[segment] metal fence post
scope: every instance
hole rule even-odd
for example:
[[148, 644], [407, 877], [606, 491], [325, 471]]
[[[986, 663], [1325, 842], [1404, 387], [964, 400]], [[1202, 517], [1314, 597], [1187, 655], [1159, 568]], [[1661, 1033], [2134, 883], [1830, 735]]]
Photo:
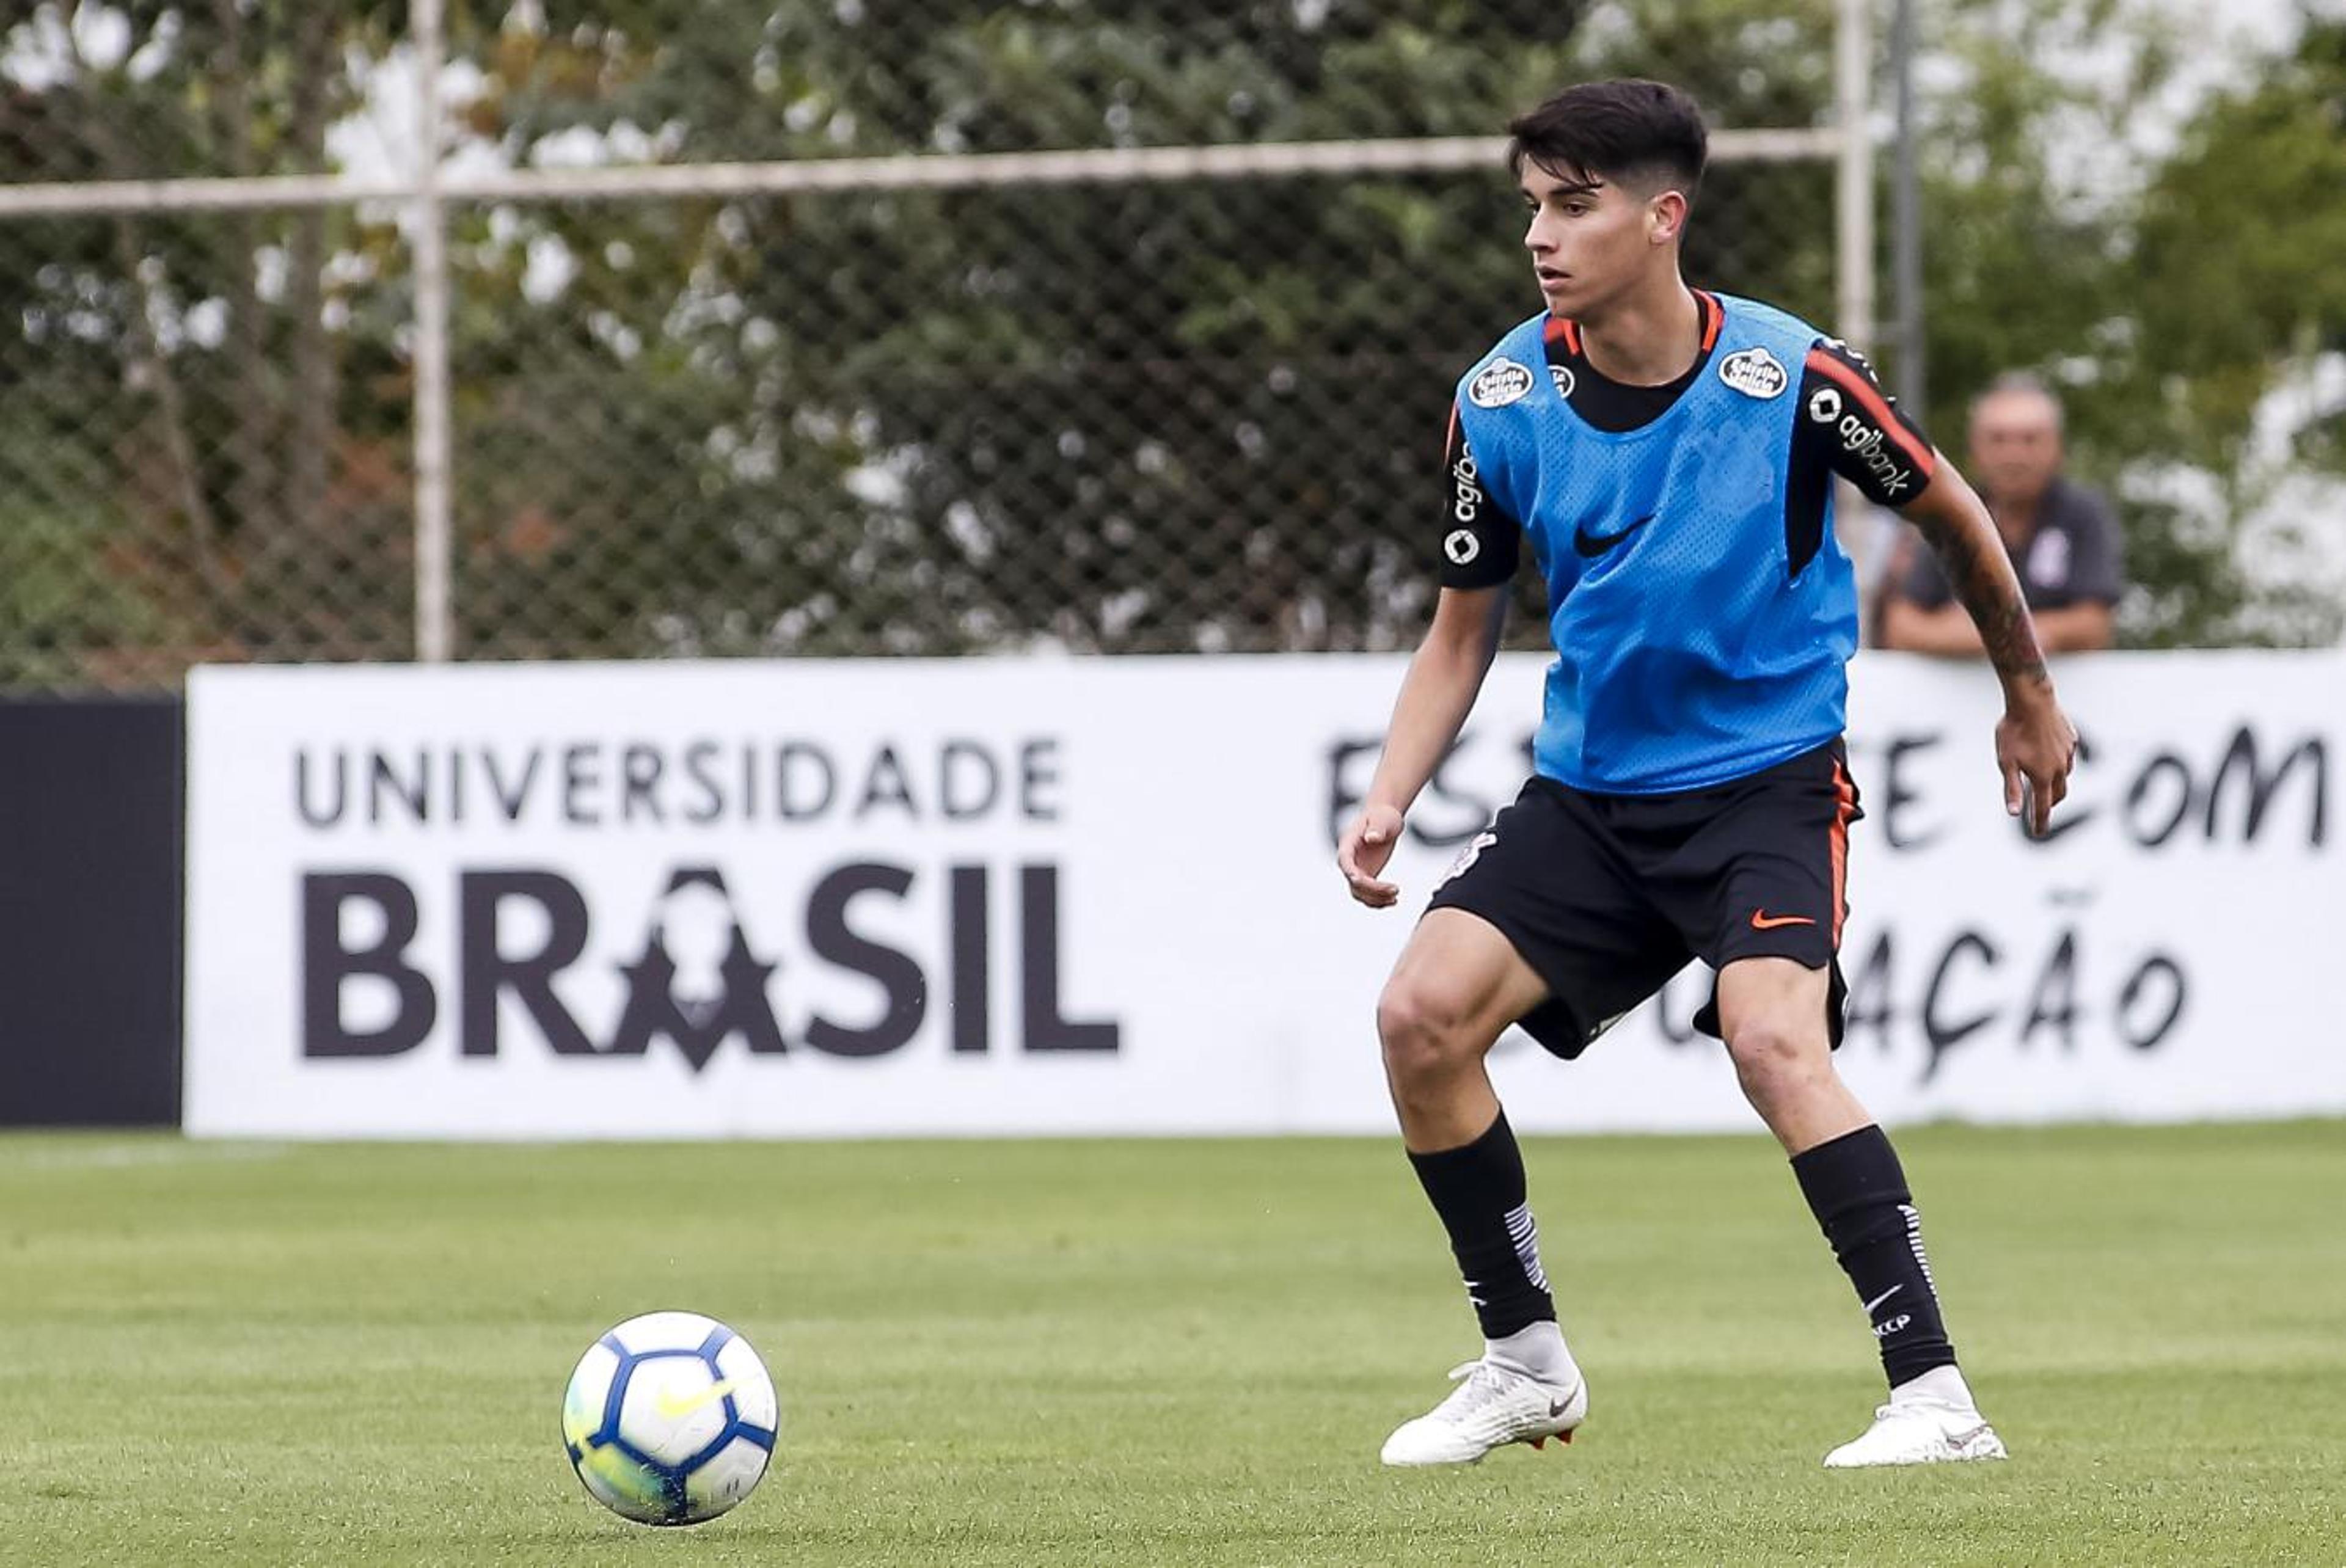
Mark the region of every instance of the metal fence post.
[[442, 0], [413, 0], [412, 14], [417, 72], [418, 148], [412, 202], [415, 270], [414, 421], [415, 557], [415, 658], [423, 663], [445, 662], [452, 655], [449, 338], [449, 281], [445, 246], [445, 213], [439, 181], [440, 83], [444, 54]]
[[1841, 137], [1837, 179], [1838, 238], [1838, 331], [1844, 340], [1862, 350], [1870, 350], [1874, 332], [1874, 199], [1870, 126], [1872, 46], [1869, 7], [1872, 0], [1840, 0], [1836, 29], [1835, 68], [1836, 120]]
[[1914, 0], [1894, 0], [1892, 46], [1896, 93], [1896, 143], [1892, 209], [1894, 308], [1897, 319], [1898, 360], [1896, 383], [1898, 394], [1914, 418], [1927, 418], [1927, 382], [1924, 306], [1922, 284], [1922, 217], [1912, 70], [1917, 46]]
[[[1872, 45], [1868, 0], [1839, 0], [1834, 39], [1834, 82], [1837, 148], [1835, 206], [1836, 257], [1836, 331], [1845, 342], [1863, 351], [1872, 350], [1874, 329], [1874, 215], [1871, 133], [1868, 126]], [[1890, 552], [1883, 547], [1883, 527], [1851, 482], [1836, 480], [1836, 534], [1856, 567], [1867, 622], [1880, 575]]]

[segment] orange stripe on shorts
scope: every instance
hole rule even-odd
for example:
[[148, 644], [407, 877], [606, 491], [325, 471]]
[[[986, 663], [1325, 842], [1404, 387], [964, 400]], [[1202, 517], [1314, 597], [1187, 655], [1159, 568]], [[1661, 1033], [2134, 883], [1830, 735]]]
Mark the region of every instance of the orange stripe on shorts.
[[1848, 830], [1857, 809], [1855, 789], [1841, 759], [1834, 759], [1836, 805], [1834, 820], [1831, 830], [1831, 943], [1838, 950], [1847, 910], [1845, 900], [1846, 861]]

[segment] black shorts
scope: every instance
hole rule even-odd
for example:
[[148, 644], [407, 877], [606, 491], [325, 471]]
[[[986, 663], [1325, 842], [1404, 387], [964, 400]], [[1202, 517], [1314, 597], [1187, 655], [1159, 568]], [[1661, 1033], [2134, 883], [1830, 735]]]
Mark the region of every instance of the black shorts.
[[[1844, 917], [1847, 829], [1862, 813], [1841, 741], [1836, 740], [1763, 771], [1709, 789], [1648, 796], [1592, 794], [1536, 775], [1468, 847], [1429, 901], [1429, 907], [1463, 909], [1497, 928], [1547, 984], [1551, 996], [1517, 1022], [1547, 1050], [1567, 1060], [1698, 956], [1716, 970], [1737, 959], [1772, 955], [1830, 970], [1829, 1031], [1838, 1048], [1847, 991], [1836, 960]], [[1696, 1027], [1719, 1035], [1715, 986]]]

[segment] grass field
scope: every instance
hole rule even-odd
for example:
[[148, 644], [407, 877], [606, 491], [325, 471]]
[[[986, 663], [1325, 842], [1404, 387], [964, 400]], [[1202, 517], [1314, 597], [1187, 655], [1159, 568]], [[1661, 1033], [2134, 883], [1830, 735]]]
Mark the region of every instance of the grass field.
[[[1871, 1336], [1772, 1146], [1756, 1139], [1534, 1141], [1528, 1150], [1549, 1270], [1595, 1395], [1591, 1421], [1571, 1449], [1513, 1449], [1468, 1471], [1386, 1472], [1374, 1461], [1386, 1430], [1432, 1401], [1478, 1342], [1438, 1232], [1393, 1145], [1349, 1141], [499, 1147], [203, 1145], [97, 1135], [0, 1139], [0, 1562], [31, 1564], [2346, 1564], [2346, 1124], [2174, 1130], [1912, 1131], [1902, 1136], [1958, 1344], [2014, 1460], [1921, 1471], [1825, 1473], [1818, 1456], [1862, 1427], [1879, 1394]], [[560, 1387], [577, 1351], [619, 1317], [672, 1304], [720, 1315], [752, 1338], [781, 1384], [785, 1429], [769, 1480], [736, 1513], [694, 1532], [647, 1532], [602, 1512], [571, 1477], [555, 1433]]]

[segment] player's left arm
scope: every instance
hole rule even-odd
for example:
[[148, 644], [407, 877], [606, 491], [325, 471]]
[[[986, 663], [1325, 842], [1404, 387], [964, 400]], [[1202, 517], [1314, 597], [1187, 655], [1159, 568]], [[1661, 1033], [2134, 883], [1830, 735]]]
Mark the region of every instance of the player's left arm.
[[1882, 387], [1863, 354], [1831, 339], [1812, 346], [1804, 369], [1795, 438], [1795, 464], [1811, 466], [1820, 460], [1878, 504], [1895, 508], [1914, 524], [1934, 552], [2004, 690], [2006, 712], [1996, 731], [1996, 751], [2010, 815], [2026, 813], [2029, 830], [2043, 833], [2053, 807], [2064, 797], [2075, 756], [2076, 734], [2060, 708], [2016, 574], [1984, 502]]
[[1940, 455], [1927, 486], [1902, 510], [1937, 556], [2003, 686], [2006, 710], [1995, 731], [1995, 748], [2009, 815], [2027, 814], [2025, 825], [2034, 835], [2045, 831], [2052, 809], [2065, 796], [2076, 749], [2076, 731], [2060, 707], [2017, 576], [1985, 505], [1956, 469]]

